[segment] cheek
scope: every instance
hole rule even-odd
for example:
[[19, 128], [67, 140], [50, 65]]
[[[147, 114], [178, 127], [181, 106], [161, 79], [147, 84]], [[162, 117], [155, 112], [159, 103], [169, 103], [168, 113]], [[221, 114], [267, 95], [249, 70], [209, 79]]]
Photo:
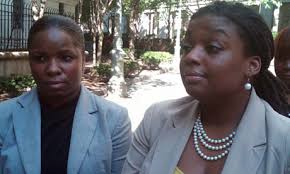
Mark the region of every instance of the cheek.
[[181, 58], [179, 65], [179, 68], [181, 75], [183, 70], [184, 65], [183, 58]]
[[42, 77], [43, 71], [43, 67], [40, 65], [30, 64], [30, 69], [33, 76], [33, 77], [38, 79], [38, 78]]
[[285, 61], [278, 61], [280, 62], [276, 63], [277, 68], [280, 69], [281, 69], [287, 66], [287, 62]]
[[226, 64], [218, 66], [217, 65], [215, 66], [219, 68], [213, 68], [213, 71], [210, 72], [210, 77], [209, 82], [213, 82], [212, 86], [219, 86], [227, 90], [233, 89], [237, 89], [244, 85], [245, 79], [242, 68], [241, 64], [231, 63], [230, 64]]
[[286, 63], [279, 62], [275, 62], [275, 64], [274, 65], [276, 74], [278, 74], [282, 72], [283, 72], [284, 67], [285, 69]]
[[81, 67], [80, 63], [75, 63], [73, 64], [72, 64], [65, 68], [66, 70], [66, 74], [70, 79], [74, 79], [75, 80], [71, 82], [73, 82], [77, 80], [78, 82], [81, 78], [82, 74], [82, 65]]

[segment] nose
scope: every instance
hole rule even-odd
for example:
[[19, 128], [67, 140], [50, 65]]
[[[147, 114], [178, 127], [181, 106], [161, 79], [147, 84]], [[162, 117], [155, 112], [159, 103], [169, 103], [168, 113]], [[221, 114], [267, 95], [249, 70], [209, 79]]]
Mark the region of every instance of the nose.
[[56, 59], [53, 58], [49, 60], [46, 67], [46, 73], [50, 76], [55, 76], [61, 74], [61, 69], [59, 64]]
[[204, 55], [204, 50], [202, 46], [197, 45], [193, 47], [192, 47], [190, 51], [184, 55], [183, 60], [184, 58], [186, 62], [189, 63], [193, 63], [200, 64], [201, 61]]

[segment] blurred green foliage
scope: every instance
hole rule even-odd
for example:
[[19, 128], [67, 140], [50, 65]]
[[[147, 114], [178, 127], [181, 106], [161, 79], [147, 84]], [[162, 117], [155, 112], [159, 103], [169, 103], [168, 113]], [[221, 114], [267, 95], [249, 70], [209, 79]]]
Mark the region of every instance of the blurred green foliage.
[[17, 95], [32, 88], [32, 87], [36, 86], [36, 84], [32, 76], [30, 75], [12, 75], [8, 77], [0, 77], [0, 91], [5, 91]]
[[170, 62], [172, 59], [173, 55], [168, 52], [158, 51], [145, 51], [140, 57], [140, 58], [143, 62], [146, 65], [151, 69], [158, 69], [161, 62]]

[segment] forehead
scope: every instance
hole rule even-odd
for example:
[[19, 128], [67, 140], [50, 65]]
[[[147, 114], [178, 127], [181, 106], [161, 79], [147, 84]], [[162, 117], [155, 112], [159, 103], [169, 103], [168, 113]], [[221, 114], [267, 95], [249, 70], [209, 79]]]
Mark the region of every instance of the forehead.
[[42, 43], [41, 45], [51, 44], [55, 44], [55, 46], [59, 46], [72, 45], [74, 44], [74, 40], [72, 36], [67, 32], [63, 30], [56, 28], [50, 28], [43, 30], [36, 33], [35, 34], [32, 40], [32, 46], [35, 47], [35, 46], [37, 47], [41, 46], [38, 44]]
[[275, 42], [276, 46], [276, 51], [275, 58], [278, 59], [283, 59], [283, 60], [285, 59], [290, 60], [290, 32], [288, 33], [277, 37]]
[[286, 48], [280, 48], [279, 51], [277, 50], [278, 53], [276, 53], [275, 58], [277, 60], [290, 60], [290, 50], [289, 52], [290, 48], [290, 47]]
[[60, 39], [67, 38], [71, 38], [71, 36], [66, 32], [57, 28], [51, 28], [47, 30], [46, 29], [47, 37], [52, 41], [59, 41]]
[[187, 39], [191, 39], [189, 38], [194, 37], [204, 36], [209, 37], [218, 35], [222, 35], [226, 37], [231, 38], [240, 39], [237, 26], [235, 24], [225, 17], [219, 16], [208, 15], [204, 16], [201, 16], [194, 19], [190, 21], [187, 32]]

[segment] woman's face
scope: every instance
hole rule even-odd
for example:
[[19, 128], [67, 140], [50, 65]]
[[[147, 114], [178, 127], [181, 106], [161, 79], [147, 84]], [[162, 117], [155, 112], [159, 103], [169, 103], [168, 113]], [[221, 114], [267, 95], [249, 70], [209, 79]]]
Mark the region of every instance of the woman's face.
[[[68, 96], [73, 95], [79, 92], [80, 88], [81, 79], [83, 66], [83, 53], [81, 49], [74, 45], [73, 38], [69, 34], [62, 30], [55, 28], [49, 28], [51, 29], [44, 30], [37, 33], [34, 35], [29, 51], [30, 65], [32, 74], [35, 80], [37, 85], [38, 91], [42, 96], [49, 97], [64, 97]], [[54, 98], [58, 100], [62, 98]]]
[[287, 86], [289, 91], [290, 89], [290, 51], [289, 49], [288, 53], [281, 54], [281, 57], [279, 58], [275, 58], [274, 60], [275, 72], [279, 79], [281, 79]]
[[244, 48], [242, 40], [237, 32], [237, 28], [232, 22], [225, 18], [209, 15], [211, 16], [205, 16], [199, 17], [191, 21], [189, 24], [187, 33], [183, 42], [183, 51], [180, 66], [180, 70], [183, 83], [188, 94], [195, 97], [201, 101], [216, 99], [238, 93], [245, 90], [243, 87], [247, 80], [245, 74], [247, 66], [246, 65], [246, 59], [243, 49]]

